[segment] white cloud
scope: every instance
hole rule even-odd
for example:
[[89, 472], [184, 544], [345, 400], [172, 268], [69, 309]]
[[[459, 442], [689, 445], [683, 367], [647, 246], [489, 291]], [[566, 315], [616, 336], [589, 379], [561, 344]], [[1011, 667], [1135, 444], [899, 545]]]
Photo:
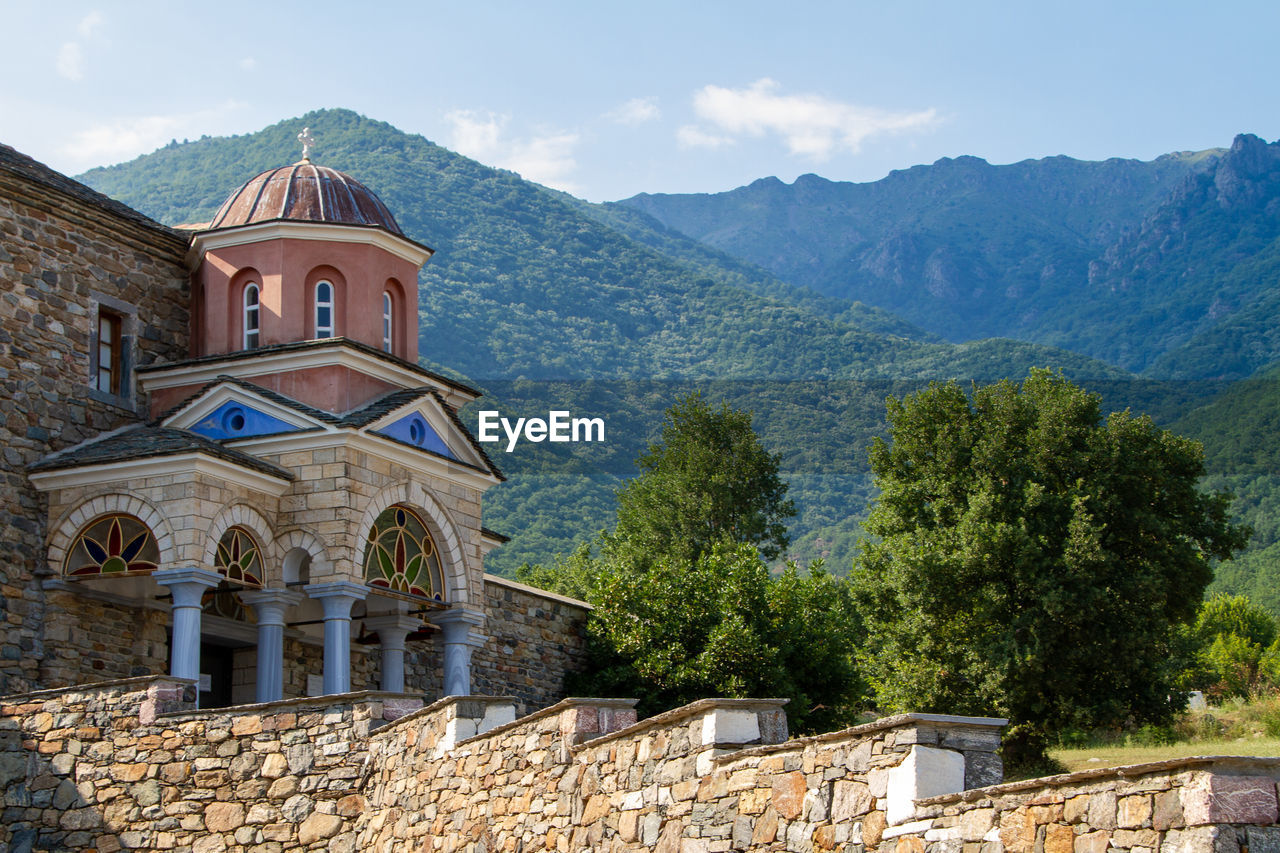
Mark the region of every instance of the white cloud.
[[55, 58], [55, 70], [62, 77], [71, 81], [81, 81], [84, 76], [84, 54], [82, 41], [92, 39], [105, 22], [104, 16], [96, 10], [84, 16], [78, 23], [76, 29], [80, 40], [66, 42], [61, 45]]
[[449, 146], [461, 154], [497, 167], [511, 170], [530, 180], [568, 192], [579, 192], [578, 187], [567, 179], [578, 167], [573, 155], [580, 138], [577, 133], [559, 132], [532, 136], [523, 140], [504, 136], [508, 117], [468, 110], [456, 110], [444, 116], [452, 126]]
[[55, 61], [55, 67], [58, 74], [67, 80], [76, 81], [83, 79], [83, 53], [79, 44], [74, 42], [65, 42], [59, 49]]
[[677, 140], [680, 146], [686, 148], [707, 148], [714, 149], [734, 144], [734, 140], [730, 137], [711, 134], [706, 132], [694, 125], [684, 125], [677, 130]]
[[239, 67], [244, 71], [253, 71], [257, 66], [257, 62], [256, 58], [250, 57], [244, 57], [239, 62]]
[[656, 120], [661, 116], [657, 98], [653, 96], [633, 98], [605, 115], [606, 117], [620, 124], [629, 125], [637, 125]]
[[95, 10], [86, 15], [77, 26], [77, 30], [81, 38], [87, 39], [92, 38], [95, 32], [104, 24], [105, 19], [101, 12]]
[[69, 140], [61, 146], [60, 153], [68, 159], [70, 170], [77, 171], [100, 165], [123, 161], [152, 151], [179, 137], [195, 137], [222, 123], [228, 114], [242, 108], [243, 104], [231, 100], [219, 106], [191, 113], [129, 117], [90, 126], [73, 134]]
[[932, 109], [914, 112], [893, 112], [847, 104], [814, 94], [778, 94], [779, 84], [765, 77], [740, 90], [708, 85], [694, 94], [694, 107], [698, 117], [726, 133], [755, 136], [775, 134], [783, 138], [792, 153], [824, 161], [838, 149], [857, 154], [866, 138], [881, 134], [925, 129], [937, 123], [936, 111]]

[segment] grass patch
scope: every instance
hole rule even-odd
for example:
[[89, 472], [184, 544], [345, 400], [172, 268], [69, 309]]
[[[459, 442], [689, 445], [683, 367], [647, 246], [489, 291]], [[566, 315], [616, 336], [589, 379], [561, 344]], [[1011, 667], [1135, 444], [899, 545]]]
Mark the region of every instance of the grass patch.
[[1050, 756], [1070, 771], [1128, 765], [1203, 755], [1280, 756], [1280, 695], [1269, 694], [1247, 700], [1238, 699], [1201, 711], [1187, 712], [1171, 727], [1144, 727], [1128, 733], [1098, 733], [1064, 738], [1058, 747], [1050, 750]]

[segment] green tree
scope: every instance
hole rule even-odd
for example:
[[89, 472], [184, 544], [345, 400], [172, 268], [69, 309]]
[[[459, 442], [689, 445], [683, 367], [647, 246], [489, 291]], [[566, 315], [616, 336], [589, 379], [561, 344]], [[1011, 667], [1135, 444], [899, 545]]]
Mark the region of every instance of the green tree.
[[642, 714], [651, 714], [706, 697], [783, 697], [791, 700], [787, 710], [791, 726], [798, 731], [809, 731], [847, 722], [863, 695], [853, 656], [859, 621], [846, 585], [815, 566], [803, 573], [791, 565], [780, 578], [772, 578], [757, 549], [750, 543], [719, 542], [691, 562], [662, 558], [642, 570], [605, 573], [590, 600], [594, 608], [588, 626], [588, 666], [568, 681], [571, 693], [636, 697]]
[[588, 663], [569, 679], [569, 690], [582, 694], [636, 697], [646, 715], [709, 696], [787, 698], [790, 723], [798, 731], [847, 722], [865, 693], [853, 656], [860, 629], [848, 583], [827, 574], [818, 562], [804, 572], [791, 565], [775, 578], [765, 561], [777, 556], [788, 542], [783, 520], [794, 512], [777, 469], [777, 458], [763, 449], [747, 415], [723, 405], [713, 410], [695, 393], [668, 409], [661, 439], [639, 461], [641, 474], [620, 491], [616, 529], [600, 538], [597, 550], [585, 545], [550, 568], [523, 566], [517, 578], [543, 587], [586, 598], [594, 607], [588, 623]]
[[1267, 610], [1246, 597], [1218, 594], [1203, 602], [1194, 625], [1189, 630], [1189, 643], [1194, 649], [1193, 663], [1183, 675], [1183, 685], [1204, 691], [1215, 701], [1233, 697], [1244, 697], [1252, 692], [1274, 684], [1280, 656], [1275, 618]]
[[1026, 380], [974, 387], [969, 394], [951, 382], [888, 403], [892, 442], [875, 441], [870, 459], [881, 493], [872, 510], [855, 571], [867, 632], [865, 662], [880, 705], [886, 709], [1005, 715], [1012, 722], [1005, 759], [1016, 764], [1042, 758], [1046, 734], [1054, 729], [1165, 721], [1180, 704], [1174, 685], [1179, 669], [1174, 650], [1178, 626], [1191, 621], [1212, 574], [1210, 564], [1243, 546], [1247, 533], [1227, 520], [1228, 496], [1202, 493], [1196, 484], [1203, 471], [1202, 448], [1125, 411], [1102, 419], [1097, 398], [1050, 371], [1034, 370]]
[[708, 552], [714, 543], [722, 541], [754, 544], [766, 559], [776, 559], [789, 544], [785, 521], [795, 515], [794, 504], [786, 497], [787, 485], [779, 475], [779, 458], [764, 449], [752, 427], [751, 415], [723, 404], [713, 409], [695, 392], [666, 411], [661, 440], [636, 461], [641, 474], [619, 489], [616, 529], [607, 542], [607, 550], [639, 568], [665, 556], [678, 561], [692, 561]]

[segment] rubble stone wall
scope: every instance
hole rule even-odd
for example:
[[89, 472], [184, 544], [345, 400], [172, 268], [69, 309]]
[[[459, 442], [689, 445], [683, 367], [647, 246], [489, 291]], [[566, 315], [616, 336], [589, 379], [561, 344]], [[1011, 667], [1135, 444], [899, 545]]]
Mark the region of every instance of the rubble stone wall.
[[[551, 705], [566, 697], [565, 674], [582, 668], [585, 660], [585, 624], [591, 608], [586, 603], [487, 574], [484, 578], [486, 632], [490, 639], [472, 655], [472, 693], [508, 696], [518, 699], [517, 713], [525, 714]], [[439, 695], [439, 682], [435, 682], [436, 692], [427, 695]], [[442, 649], [434, 659], [442, 660]]]
[[999, 721], [911, 713], [816, 737], [788, 740], [781, 700], [703, 700], [637, 723], [631, 700], [570, 699], [517, 720], [512, 697], [449, 697], [426, 707], [407, 695], [358, 693], [204, 711], [193, 709], [194, 684], [168, 678], [148, 677], [1, 698], [0, 708], [0, 851], [160, 850], [193, 853], [544, 851], [652, 851], [656, 853], [720, 853], [724, 851], [876, 851], [880, 853], [1238, 853], [1280, 849], [1277, 789], [1280, 758], [1195, 758], [996, 785]]
[[887, 831], [880, 851], [920, 851], [924, 853], [952, 853], [969, 849], [1010, 853], [1105, 853], [1116, 850], [1137, 853], [1236, 853], [1240, 851], [1280, 850], [1277, 791], [1280, 759], [1222, 758], [1180, 759], [1116, 770], [1102, 769], [993, 787], [919, 801], [917, 819]]
[[44, 560], [46, 534], [40, 497], [25, 475], [26, 467], [49, 453], [141, 418], [145, 411], [137, 394], [117, 399], [90, 389], [90, 353], [99, 301], [113, 308], [132, 307], [138, 319], [125, 323], [127, 359], [137, 366], [184, 357], [188, 338], [188, 281], [184, 261], [186, 238], [137, 214], [130, 216], [70, 194], [41, 178], [40, 169], [11, 151], [0, 151], [0, 398], [7, 401], [0, 425], [0, 694], [27, 690], [41, 683], [39, 668], [45, 652], [45, 598], [36, 576]]
[[265, 853], [298, 850], [355, 851], [352, 818], [364, 808], [359, 791], [371, 729], [422, 704], [402, 695], [367, 693], [294, 700], [211, 711], [193, 711], [193, 683], [153, 677], [110, 682], [90, 688], [56, 690], [6, 697], [0, 708], [0, 787], [5, 805], [0, 821], [0, 850], [175, 850], [202, 853], [251, 849]]
[[[878, 843], [892, 805], [891, 771], [913, 758], [921, 744], [957, 757], [963, 780], [965, 760], [998, 778], [998, 726], [970, 719], [906, 715], [819, 737], [788, 741], [781, 700], [704, 700], [635, 724], [629, 701], [568, 700], [529, 717], [485, 731], [485, 719], [499, 718], [497, 700], [471, 698], [441, 703], [399, 721], [371, 738], [367, 811], [357, 819], [358, 849], [386, 851], [453, 851], [467, 849], [717, 851], [754, 849], [831, 850]], [[483, 732], [474, 738], [456, 738], [471, 731]]]

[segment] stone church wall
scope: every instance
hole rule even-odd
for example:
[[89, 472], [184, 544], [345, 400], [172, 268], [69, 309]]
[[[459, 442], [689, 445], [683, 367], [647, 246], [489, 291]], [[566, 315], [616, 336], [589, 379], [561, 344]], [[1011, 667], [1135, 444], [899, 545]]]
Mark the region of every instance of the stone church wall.
[[5, 149], [0, 152], [0, 399], [5, 403], [0, 418], [0, 693], [21, 690], [39, 683], [46, 640], [43, 634], [45, 597], [35, 576], [43, 564], [46, 532], [39, 495], [25, 477], [26, 467], [50, 452], [136, 420], [144, 410], [141, 399], [118, 401], [89, 389], [91, 336], [96, 302], [135, 307], [139, 321], [132, 323], [132, 360], [137, 366], [185, 357], [188, 332], [188, 282], [184, 263], [185, 239], [166, 228], [69, 193], [59, 182], [71, 183]]
[[564, 684], [565, 674], [582, 668], [585, 657], [585, 623], [591, 608], [583, 602], [550, 593], [492, 575], [485, 575], [484, 582], [487, 643], [472, 655], [472, 693], [511, 696], [521, 701], [517, 713], [529, 713], [557, 702], [566, 695]]

